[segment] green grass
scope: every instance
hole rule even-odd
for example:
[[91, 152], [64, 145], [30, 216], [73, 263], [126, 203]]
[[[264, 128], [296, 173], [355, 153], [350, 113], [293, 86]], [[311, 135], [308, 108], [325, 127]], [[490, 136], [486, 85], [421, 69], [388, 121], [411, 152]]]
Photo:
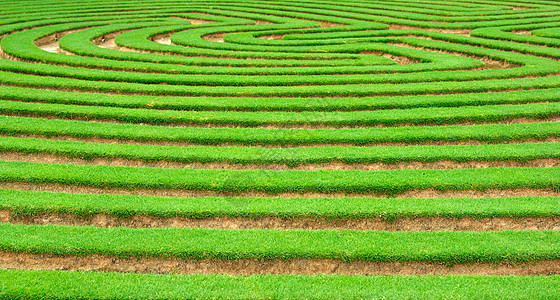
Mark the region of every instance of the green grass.
[[560, 231], [519, 231], [463, 232], [444, 231], [438, 232], [396, 232], [374, 231], [332, 230], [286, 230], [264, 229], [231, 230], [194, 228], [190, 229], [166, 228], [135, 229], [122, 227], [116, 228], [105, 228], [85, 226], [20, 225], [0, 224], [0, 250], [16, 252], [44, 253], [62, 255], [92, 255], [96, 254], [125, 257], [174, 257], [198, 259], [239, 259], [246, 258], [269, 259], [318, 258], [348, 260], [389, 261], [423, 261], [452, 263], [467, 262], [513, 262], [560, 259]]
[[533, 78], [517, 78], [486, 80], [435, 82], [420, 82], [396, 84], [390, 84], [378, 83], [374, 84], [360, 83], [349, 84], [277, 86], [221, 86], [210, 83], [206, 85], [175, 85], [136, 83], [91, 80], [15, 73], [0, 70], [0, 83], [7, 85], [13, 85], [26, 86], [40, 89], [44, 88], [67, 89], [85, 91], [158, 95], [193, 96], [209, 96], [274, 97], [278, 96], [285, 97], [304, 97], [308, 96], [315, 97], [319, 96], [328, 97], [335, 95], [348, 96], [404, 95], [443, 94], [479, 92], [491, 92], [517, 90], [517, 89], [526, 90], [537, 88], [555, 88], [560, 87], [560, 76], [549, 76]]
[[17, 102], [0, 100], [0, 113], [13, 114], [25, 114], [37, 116], [54, 116], [58, 118], [79, 118], [109, 120], [131, 123], [138, 123], [162, 125], [173, 124], [187, 124], [202, 125], [206, 124], [252, 126], [259, 126], [274, 125], [278, 126], [295, 125], [352, 126], [372, 126], [377, 125], [396, 126], [402, 124], [451, 124], [459, 122], [495, 122], [503, 120], [519, 118], [544, 119], [560, 116], [560, 103], [539, 103], [515, 105], [464, 106], [455, 108], [419, 108], [403, 110], [392, 110], [389, 115], [386, 110], [372, 111], [334, 112], [267, 112], [175, 111], [140, 109], [88, 106]]
[[147, 188], [152, 189], [170, 189], [203, 190], [219, 192], [263, 192], [272, 193], [295, 192], [320, 192], [367, 193], [395, 195], [412, 190], [435, 189], [443, 191], [452, 190], [470, 190], [535, 188], [560, 190], [560, 167], [542, 168], [502, 168], [437, 170], [427, 169], [381, 171], [341, 170], [326, 170], [310, 171], [288, 170], [283, 171], [263, 170], [177, 169], [78, 165], [0, 161], [0, 182], [55, 183], [100, 187], [105, 188], [109, 187], [129, 189]]
[[259, 218], [264, 217], [299, 218], [306, 217], [328, 219], [354, 219], [379, 217], [387, 219], [419, 217], [443, 217], [454, 218], [471, 217], [478, 218], [501, 217], [549, 217], [560, 216], [560, 197], [507, 197], [485, 198], [369, 198], [365, 197], [347, 198], [343, 197], [323, 198], [225, 197], [195, 197], [191, 198], [146, 196], [61, 193], [0, 189], [0, 209], [12, 210], [16, 215], [30, 215], [53, 212], [73, 214], [79, 216], [87, 216], [100, 213], [113, 215], [119, 217], [126, 217], [142, 215], [167, 218], [178, 216], [190, 218], [235, 217]]
[[122, 144], [111, 144], [43, 139], [10, 137], [0, 137], [0, 152], [15, 152], [25, 154], [52, 154], [65, 157], [73, 157], [91, 160], [98, 158], [105, 158], [109, 159], [120, 158], [147, 161], [164, 161], [188, 163], [200, 162], [198, 163], [220, 162], [240, 164], [285, 164], [289, 166], [296, 166], [304, 164], [339, 163], [385, 163], [389, 164], [403, 162], [433, 162], [446, 160], [458, 162], [481, 161], [493, 162], [502, 161], [517, 161], [521, 162], [538, 159], [560, 159], [560, 148], [558, 143], [536, 143], [502, 144], [422, 146], [352, 147], [334, 146], [283, 148], [244, 147], [184, 146], [165, 146]]
[[0, 270], [0, 299], [155, 299], [348, 299], [493, 299], [497, 298], [520, 299], [547, 299], [559, 294], [560, 279], [559, 275], [547, 276], [348, 276], [318, 275], [314, 276], [278, 275], [237, 276], [219, 275], [165, 275], [86, 272], [42, 271]]
[[489, 124], [461, 126], [457, 125], [437, 126], [418, 126], [379, 128], [319, 129], [281, 129], [259, 128], [226, 128], [170, 127], [133, 124], [115, 124], [111, 123], [19, 117], [15, 116], [0, 116], [0, 133], [9, 135], [18, 134], [34, 134], [50, 136], [71, 136], [83, 138], [95, 137], [145, 141], [177, 141], [213, 145], [227, 143], [246, 144], [291, 145], [324, 144], [338, 144], [343, 143], [359, 145], [364, 144], [394, 142], [402, 142], [411, 143], [441, 141], [474, 141], [494, 142], [536, 139], [543, 140], [550, 137], [560, 137], [560, 126], [555, 122], [539, 122], [523, 124]]
[[270, 97], [264, 102], [261, 98], [241, 97], [188, 97], [133, 95], [112, 95], [96, 93], [80, 93], [22, 88], [23, 87], [0, 86], [0, 98], [5, 99], [23, 100], [31, 102], [35, 101], [46, 103], [75, 104], [98, 106], [180, 110], [222, 110], [233, 111], [237, 110], [248, 111], [307, 111], [368, 110], [398, 108], [437, 107], [457, 107], [469, 105], [518, 104], [540, 102], [560, 102], [560, 88], [488, 93], [470, 93], [466, 94], [407, 96], [349, 97], [337, 97], [321, 98], [305, 97], [294, 98]]

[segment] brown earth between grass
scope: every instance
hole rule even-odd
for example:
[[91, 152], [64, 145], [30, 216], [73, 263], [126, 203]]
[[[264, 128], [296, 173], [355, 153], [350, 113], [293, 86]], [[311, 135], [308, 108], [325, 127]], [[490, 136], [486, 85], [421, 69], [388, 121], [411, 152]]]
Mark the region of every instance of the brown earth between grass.
[[201, 36], [202, 39], [210, 41], [223, 43], [224, 42], [224, 36], [229, 33], [227, 32], [223, 32], [221, 33], [217, 33], [205, 35]]
[[531, 35], [532, 30], [515, 30], [510, 32], [513, 33], [523, 35]]
[[560, 274], [560, 260], [553, 260], [517, 263], [464, 263], [448, 264], [433, 262], [400, 262], [346, 261], [323, 259], [292, 259], [288, 260], [276, 259], [265, 260], [251, 259], [227, 260], [195, 260], [174, 258], [120, 257], [103, 255], [81, 256], [61, 256], [48, 254], [17, 253], [0, 251], [0, 268], [7, 269], [50, 270], [72, 270], [114, 272], [191, 274], [196, 273], [207, 274], [218, 273], [234, 275], [269, 274], [334, 274], [357, 275], [493, 275], [551, 275]]
[[248, 218], [244, 217], [220, 217], [195, 219], [183, 217], [171, 217], [167, 218], [143, 215], [139, 215], [128, 217], [118, 217], [106, 214], [96, 214], [92, 216], [77, 216], [72, 214], [54, 213], [40, 213], [33, 215], [15, 215], [9, 210], [0, 210], [0, 223], [35, 225], [57, 225], [80, 226], [115, 227], [146, 228], [161, 228], [165, 227], [180, 228], [246, 229], [256, 228], [267, 229], [294, 229], [317, 230], [333, 229], [338, 230], [347, 230], [404, 231], [490, 231], [513, 230], [560, 230], [560, 217], [527, 217], [513, 218], [509, 217], [477, 218], [468, 217], [460, 218], [432, 217], [398, 218], [389, 220], [382, 218], [346, 219], [291, 218], [269, 217]]
[[433, 28], [419, 27], [406, 25], [396, 24], [390, 24], [390, 26], [389, 30], [412, 30], [431, 31], [438, 32], [442, 33], [457, 34], [457, 35], [470, 36], [470, 31], [473, 29], [451, 29]]
[[283, 37], [287, 35], [288, 34], [272, 34], [268, 35], [264, 35], [258, 36], [256, 37], [260, 39], [271, 40], [283, 40]]
[[404, 56], [394, 55], [392, 54], [379, 51], [363, 51], [358, 53], [359, 54], [382, 56], [390, 59], [396, 62], [397, 64], [401, 65], [416, 64], [421, 62], [421, 61], [417, 59]]
[[200, 19], [186, 18], [173, 16], [169, 18], [180, 19], [185, 20], [189, 22], [193, 25], [200, 25], [204, 24], [215, 23], [215, 21], [210, 20]]

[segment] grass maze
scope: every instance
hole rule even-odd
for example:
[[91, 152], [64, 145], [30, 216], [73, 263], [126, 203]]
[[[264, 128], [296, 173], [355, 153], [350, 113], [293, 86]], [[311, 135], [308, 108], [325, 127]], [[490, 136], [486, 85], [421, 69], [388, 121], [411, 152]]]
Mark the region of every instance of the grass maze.
[[11, 0], [0, 5], [0, 299], [26, 299], [337, 298], [544, 298], [559, 294], [560, 253], [560, 7], [556, 1], [271, 1], [249, 0], [221, 1], [59, 1]]

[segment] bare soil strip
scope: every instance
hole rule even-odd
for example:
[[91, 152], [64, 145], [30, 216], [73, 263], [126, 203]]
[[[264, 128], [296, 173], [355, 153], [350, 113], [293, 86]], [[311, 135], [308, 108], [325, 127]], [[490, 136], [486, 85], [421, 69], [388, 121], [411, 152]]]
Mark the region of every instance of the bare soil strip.
[[271, 40], [283, 40], [284, 36], [288, 35], [286, 34], [273, 34], [269, 35], [264, 35], [258, 36], [256, 37], [260, 39]]
[[276, 23], [264, 20], [258, 19], [247, 19], [255, 22], [255, 25], [276, 25], [279, 23]]
[[499, 217], [478, 219], [467, 217], [458, 219], [454, 218], [436, 217], [398, 218], [390, 221], [382, 218], [352, 219], [284, 218], [272, 217], [249, 218], [245, 217], [221, 217], [196, 219], [181, 217], [175, 217], [165, 218], [152, 216], [140, 215], [125, 218], [106, 214], [97, 214], [90, 216], [78, 216], [70, 214], [54, 213], [43, 213], [32, 215], [18, 215], [9, 210], [0, 210], [0, 223], [35, 225], [57, 225], [80, 226], [115, 227], [146, 228], [161, 228], [165, 227], [180, 228], [246, 229], [256, 228], [267, 229], [294, 229], [317, 230], [333, 229], [340, 230], [357, 230], [364, 231], [368, 230], [383, 231], [489, 231], [512, 230], [560, 230], [560, 217], [527, 217], [519, 218]]
[[172, 45], [171, 36], [174, 33], [167, 33], [169, 34], [164, 34], [158, 35], [151, 37], [151, 40], [157, 43], [168, 45]]
[[121, 158], [96, 158], [92, 160], [88, 160], [51, 154], [25, 154], [14, 152], [5, 152], [0, 154], [0, 160], [9, 161], [21, 161], [37, 163], [50, 163], [84, 165], [97, 165], [164, 168], [218, 169], [251, 170], [259, 169], [274, 170], [304, 170], [308, 171], [319, 170], [385, 170], [408, 169], [447, 169], [470, 168], [517, 167], [539, 167], [544, 168], [560, 166], [560, 158], [539, 159], [524, 161], [479, 161], [459, 162], [446, 160], [431, 162], [414, 161], [393, 163], [359, 163], [353, 164], [349, 163], [337, 162], [314, 164], [304, 164], [297, 166], [290, 166], [286, 164], [239, 164], [224, 162], [214, 162], [206, 163], [192, 162], [192, 163], [168, 161], [151, 161], [136, 160]]
[[431, 28], [419, 27], [406, 25], [396, 24], [390, 24], [390, 26], [389, 30], [413, 30], [430, 31], [460, 35], [466, 36], [470, 36], [470, 33], [471, 29], [449, 29]]
[[201, 36], [202, 39], [210, 41], [224, 43], [224, 36], [229, 33], [227, 32], [223, 32], [221, 33], [217, 33]]
[[532, 35], [532, 30], [515, 30], [510, 32], [513, 33], [523, 35]]
[[6, 269], [91, 271], [163, 274], [167, 273], [180, 274], [190, 274], [194, 273], [209, 274], [217, 273], [235, 275], [270, 274], [309, 274], [380, 275], [500, 275], [549, 275], [560, 274], [560, 260], [554, 260], [519, 263], [468, 263], [446, 264], [434, 262], [398, 262], [346, 261], [323, 259], [294, 259], [286, 260], [278, 259], [264, 260], [250, 259], [228, 260], [194, 260], [174, 258], [167, 258], [133, 257], [127, 258], [103, 255], [83, 256], [60, 256], [48, 254], [40, 254], [5, 252], [0, 252], [0, 268]]
[[200, 25], [204, 24], [215, 23], [215, 21], [202, 19], [182, 18], [184, 17], [182, 17], [173, 16], [169, 18], [178, 19], [180, 19], [189, 21], [192, 25]]
[[[379, 193], [351, 193], [335, 192], [331, 193], [309, 192], [287, 192], [274, 194], [263, 192], [218, 192], [206, 190], [196, 190], [153, 188], [138, 188], [130, 189], [122, 188], [98, 187], [77, 185], [50, 183], [10, 182], [0, 182], [0, 189], [9, 189], [41, 191], [72, 193], [103, 194], [139, 195], [169, 197], [267, 197], [290, 198], [324, 198], [347, 197], [361, 197], [386, 198], [387, 195]], [[444, 191], [432, 189], [404, 191], [403, 193], [392, 196], [395, 198], [456, 198], [468, 197], [472, 198], [491, 197], [534, 197], [545, 196], [560, 197], [560, 191], [556, 191], [552, 189], [539, 189], [519, 188], [517, 189], [489, 189], [484, 191], [480, 190]]]
[[324, 28], [337, 27], [348, 26], [347, 24], [337, 23], [326, 21], [317, 20], [307, 19], [300, 19], [302, 20], [306, 20], [320, 23], [320, 27], [318, 28]]
[[404, 56], [394, 55], [389, 53], [385, 53], [380, 51], [361, 51], [363, 52], [359, 52], [359, 54], [382, 56], [390, 59], [394, 61], [398, 64], [401, 65], [416, 64], [421, 62], [421, 61], [417, 59]]

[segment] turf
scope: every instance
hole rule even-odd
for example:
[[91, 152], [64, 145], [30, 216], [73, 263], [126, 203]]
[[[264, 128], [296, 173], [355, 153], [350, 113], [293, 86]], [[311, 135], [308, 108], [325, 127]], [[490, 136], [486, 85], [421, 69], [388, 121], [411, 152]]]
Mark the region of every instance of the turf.
[[310, 171], [288, 170], [283, 171], [265, 170], [162, 169], [158, 168], [99, 166], [87, 166], [67, 164], [52, 164], [21, 162], [0, 161], [0, 181], [9, 182], [54, 183], [89, 186], [104, 188], [109, 187], [131, 189], [145, 188], [152, 189], [170, 189], [203, 190], [219, 192], [261, 192], [272, 193], [295, 192], [315, 192], [372, 193], [394, 195], [412, 190], [433, 189], [444, 191], [451, 190], [475, 190], [528, 188], [533, 189], [560, 189], [560, 168], [502, 168], [438, 170], [430, 169], [375, 171], [347, 170], [324, 170]]
[[314, 276], [276, 275], [239, 276], [217, 275], [168, 275], [74, 272], [0, 270], [0, 299], [188, 299], [192, 298], [227, 299], [361, 299], [480, 299], [499, 298], [522, 299], [544, 299], [559, 293], [560, 279], [558, 275], [552, 276], [429, 276], [425, 277], [407, 276], [332, 276], [318, 275]]
[[242, 164], [285, 164], [289, 166], [296, 166], [305, 164], [338, 163], [384, 163], [389, 164], [401, 162], [425, 162], [448, 161], [460, 162], [479, 161], [485, 162], [506, 161], [516, 161], [521, 162], [539, 159], [560, 159], [560, 148], [557, 143], [496, 144], [480, 145], [414, 146], [399, 147], [395, 146], [383, 147], [342, 147], [338, 146], [289, 148], [234, 147], [193, 146], [188, 147], [170, 146], [136, 145], [120, 145], [84, 142], [26, 138], [0, 137], [0, 152], [12, 152], [24, 154], [52, 154], [63, 157], [78, 158], [89, 160], [100, 158], [112, 159], [117, 158], [147, 161], [163, 161], [189, 163], [200, 162], [200, 163], [219, 162]]
[[121, 124], [36, 118], [29, 118], [14, 116], [0, 116], [0, 133], [11, 135], [20, 134], [54, 136], [67, 136], [83, 138], [89, 138], [93, 137], [143, 141], [164, 141], [185, 142], [199, 144], [218, 145], [226, 143], [249, 145], [253, 144], [262, 145], [297, 145], [320, 144], [345, 144], [366, 145], [376, 143], [423, 143], [439, 141], [451, 142], [464, 141], [496, 142], [534, 140], [541, 140], [560, 137], [560, 129], [555, 122], [540, 122], [524, 124], [489, 124], [461, 126], [457, 125], [435, 126], [412, 126], [381, 128], [304, 129], [246, 128], [164, 127], [138, 124]]
[[476, 218], [505, 217], [521, 218], [526, 217], [549, 217], [560, 216], [560, 197], [507, 197], [485, 198], [435, 198], [431, 199], [419, 198], [346, 198], [342, 197], [322, 198], [280, 198], [270, 197], [266, 198], [248, 197], [197, 197], [189, 198], [167, 197], [65, 193], [59, 193], [1, 189], [0, 194], [0, 209], [12, 210], [16, 215], [32, 215], [53, 212], [73, 214], [79, 216], [87, 216], [100, 213], [126, 218], [141, 215], [157, 217], [173, 217], [178, 216], [190, 218], [235, 217], [247, 217], [251, 218], [268, 217], [296, 218], [307, 217], [329, 219], [357, 219], [378, 217], [388, 219], [416, 217], [432, 217], [439, 216], [453, 218], [472, 217]]
[[22, 225], [0, 224], [0, 230], [4, 233], [0, 237], [0, 249], [5, 251], [87, 256], [97, 254], [124, 257], [173, 257], [199, 259], [239, 259], [246, 258], [269, 259], [319, 258], [344, 260], [391, 261], [419, 261], [452, 263], [467, 262], [515, 262], [560, 259], [560, 233], [556, 231], [507, 231], [485, 232], [395, 232], [339, 230], [287, 230], [265, 229], [230, 230], [193, 228], [189, 229], [167, 228], [134, 229], [130, 228], [105, 228], [85, 226]]

